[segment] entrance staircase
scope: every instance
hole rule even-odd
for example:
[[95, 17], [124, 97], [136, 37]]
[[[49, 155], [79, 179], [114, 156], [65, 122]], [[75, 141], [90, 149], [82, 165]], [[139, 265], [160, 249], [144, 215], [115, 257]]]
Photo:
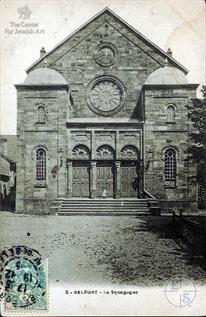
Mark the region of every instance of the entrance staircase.
[[150, 206], [150, 202], [146, 199], [122, 199], [124, 198], [118, 199], [108, 199], [110, 198], [102, 199], [68, 199], [58, 198], [53, 201], [53, 205], [49, 208], [51, 213], [55, 213], [59, 215], [92, 215], [90, 214], [101, 215], [150, 215], [151, 213]]

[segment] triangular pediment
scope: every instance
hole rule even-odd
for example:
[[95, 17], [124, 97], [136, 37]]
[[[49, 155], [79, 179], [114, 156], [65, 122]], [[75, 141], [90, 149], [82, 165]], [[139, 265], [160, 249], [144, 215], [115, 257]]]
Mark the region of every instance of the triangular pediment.
[[165, 66], [165, 59], [167, 58], [171, 65], [178, 68], [186, 74], [189, 71], [169, 55], [149, 40], [143, 35], [114, 13], [114, 12], [107, 8], [106, 8], [95, 16], [73, 33], [66, 38], [60, 43], [30, 66], [26, 71], [29, 72], [37, 68], [46, 66], [44, 62], [46, 57], [47, 63], [47, 67], [50, 67], [73, 49], [83, 41], [84, 41], [101, 28], [107, 25], [110, 29], [114, 28], [114, 32], [119, 32], [121, 36], [126, 38], [131, 44], [135, 46], [150, 58], [157, 63], [157, 67]]

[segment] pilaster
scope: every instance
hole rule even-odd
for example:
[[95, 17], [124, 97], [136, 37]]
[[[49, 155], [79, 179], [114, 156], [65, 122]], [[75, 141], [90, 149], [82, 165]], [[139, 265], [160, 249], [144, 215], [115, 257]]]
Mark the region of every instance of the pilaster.
[[67, 197], [70, 198], [72, 197], [72, 162], [70, 161], [71, 162], [67, 162]]
[[121, 184], [120, 169], [120, 161], [115, 161], [115, 198], [120, 198], [120, 192]]
[[90, 186], [91, 198], [96, 198], [96, 162], [91, 162], [91, 179]]

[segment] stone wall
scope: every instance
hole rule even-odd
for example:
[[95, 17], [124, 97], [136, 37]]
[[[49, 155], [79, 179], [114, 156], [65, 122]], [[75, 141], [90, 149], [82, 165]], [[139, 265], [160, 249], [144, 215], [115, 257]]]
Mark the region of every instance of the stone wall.
[[[105, 13], [89, 24], [67, 40], [50, 54], [46, 58], [47, 65], [44, 60], [36, 65], [33, 69], [46, 66], [55, 70], [62, 74], [70, 86], [70, 96], [72, 107], [70, 117], [74, 117], [78, 118], [83, 117], [99, 117], [89, 109], [86, 100], [86, 93], [92, 81], [101, 76], [110, 76], [116, 78], [123, 84], [125, 91], [125, 101], [121, 110], [113, 117], [130, 118], [136, 118], [141, 120], [142, 112], [139, 105], [142, 86], [150, 73], [164, 64], [165, 58], [151, 46], [136, 35], [129, 29], [121, 24], [117, 19]], [[116, 56], [112, 65], [108, 66], [99, 65], [96, 61], [95, 55], [98, 45], [106, 43], [115, 47], [115, 51]]]
[[[164, 202], [171, 201], [169, 203], [172, 207], [177, 206], [196, 205], [197, 196], [196, 187], [189, 182], [189, 176], [194, 172], [194, 166], [190, 166], [186, 160], [187, 158], [187, 150], [189, 142], [189, 138], [188, 133], [191, 127], [191, 123], [187, 120], [187, 111], [186, 106], [191, 102], [191, 98], [195, 98], [195, 89], [187, 87], [174, 87], [170, 86], [170, 89], [161, 87], [145, 88], [144, 98], [145, 104], [145, 125], [144, 130], [145, 149], [144, 153], [145, 159], [145, 189], [156, 197]], [[176, 185], [173, 187], [167, 186], [164, 177], [164, 153], [167, 148], [175, 148], [177, 161], [177, 169]], [[175, 109], [175, 122], [171, 123], [167, 122], [166, 112], [167, 106], [172, 104]], [[168, 207], [168, 202], [163, 205]]]
[[[66, 168], [67, 159], [72, 159], [72, 150], [76, 145], [81, 144], [89, 148], [94, 160], [98, 146], [107, 144], [111, 146], [115, 151], [118, 160], [120, 151], [126, 145], [136, 146], [140, 153], [140, 158], [144, 157], [145, 179], [145, 189], [155, 196], [163, 201], [171, 200], [176, 202], [195, 201], [196, 190], [188, 183], [188, 175], [192, 169], [185, 161], [188, 142], [188, 131], [187, 112], [185, 106], [195, 94], [195, 90], [186, 85], [182, 87], [152, 88], [147, 87], [142, 94], [144, 84], [148, 76], [156, 69], [165, 65], [165, 55], [152, 44], [109, 12], [105, 11], [59, 45], [44, 59], [30, 68], [29, 72], [37, 68], [47, 67], [55, 70], [63, 76], [69, 85], [69, 92], [65, 88], [51, 87], [33, 87], [18, 86], [18, 151], [19, 157], [17, 185], [17, 210], [27, 212], [47, 212], [52, 201], [57, 197], [66, 197], [68, 184], [72, 183]], [[105, 76], [119, 83], [122, 90], [122, 103], [120, 108], [109, 115], [93, 111], [89, 104], [89, 94], [92, 83], [100, 77], [105, 78]], [[165, 188], [164, 183], [164, 175], [163, 171], [164, 161], [164, 151], [167, 146], [173, 146], [177, 152], [177, 179], [175, 188]], [[39, 146], [43, 146], [47, 152], [47, 178], [45, 186], [37, 186], [35, 179], [35, 149]], [[100, 47], [112, 48], [113, 56], [110, 63], [106, 65], [100, 59]], [[171, 103], [175, 106], [175, 123], [166, 123], [166, 108]], [[45, 124], [37, 122], [37, 108], [40, 103], [46, 108], [46, 117]], [[170, 61], [170, 65], [174, 66], [174, 61]], [[181, 68], [177, 63], [176, 68]], [[102, 98], [107, 98], [104, 94]]]
[[[42, 213], [42, 209], [47, 210], [53, 199], [61, 195], [65, 196], [66, 184], [66, 165], [67, 149], [65, 133], [65, 125], [68, 102], [66, 89], [56, 89], [44, 88], [37, 90], [31, 87], [29, 88], [24, 87], [18, 89], [18, 150], [17, 181], [17, 212], [27, 212]], [[46, 151], [46, 182], [40, 185], [36, 180], [36, 148], [43, 147]], [[37, 108], [38, 104], [43, 104], [46, 109], [46, 118], [45, 123], [37, 123]], [[59, 179], [57, 176], [59, 173]]]

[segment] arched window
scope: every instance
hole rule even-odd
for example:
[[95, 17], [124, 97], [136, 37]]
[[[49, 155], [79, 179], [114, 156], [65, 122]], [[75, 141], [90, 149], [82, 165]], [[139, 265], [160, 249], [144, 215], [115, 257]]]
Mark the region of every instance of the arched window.
[[37, 148], [36, 153], [36, 180], [46, 180], [46, 150], [44, 148], [40, 147], [41, 148]]
[[39, 106], [37, 110], [37, 122], [40, 123], [44, 123], [45, 121], [45, 110], [44, 106]]
[[164, 171], [165, 181], [173, 181], [173, 183], [176, 179], [176, 151], [173, 149], [170, 148], [165, 151], [164, 160]]
[[175, 123], [175, 107], [173, 105], [169, 105], [166, 110], [166, 122], [169, 123]]

